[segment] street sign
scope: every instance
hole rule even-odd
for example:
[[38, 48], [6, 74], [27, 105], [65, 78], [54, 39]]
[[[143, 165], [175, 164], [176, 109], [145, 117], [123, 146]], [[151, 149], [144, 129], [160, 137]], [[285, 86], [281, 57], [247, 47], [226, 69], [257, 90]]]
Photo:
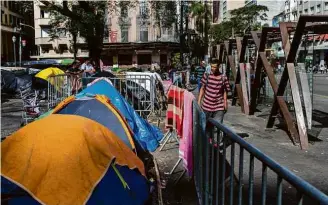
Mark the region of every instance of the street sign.
[[25, 47], [26, 45], [26, 40], [22, 40], [22, 46]]

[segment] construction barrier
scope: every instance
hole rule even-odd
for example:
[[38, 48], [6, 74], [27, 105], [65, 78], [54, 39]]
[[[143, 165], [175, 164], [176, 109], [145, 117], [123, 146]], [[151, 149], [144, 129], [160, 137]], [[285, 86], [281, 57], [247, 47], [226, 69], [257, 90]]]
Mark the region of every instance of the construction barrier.
[[[160, 102], [156, 99], [158, 98], [156, 90], [156, 80], [153, 76], [139, 74], [137, 75], [127, 75], [123, 74], [121, 75], [117, 75], [114, 77], [109, 77], [107, 78], [112, 84], [120, 93], [132, 106], [139, 115], [145, 118], [147, 118], [155, 109], [159, 109]], [[84, 88], [90, 83], [99, 78], [100, 77], [82, 77], [82, 87]]]
[[251, 144], [225, 126], [212, 119], [208, 120], [205, 134], [201, 126], [202, 118], [200, 118], [202, 112], [196, 102], [194, 102], [193, 109], [193, 148], [194, 180], [197, 193], [200, 204], [210, 205], [215, 204], [264, 204], [328, 204], [328, 196], [323, 193], [307, 182], [297, 176], [292, 172], [279, 164], [273, 160]]
[[72, 76], [70, 75], [65, 74], [63, 75], [50, 76], [48, 79], [48, 95], [47, 100], [48, 110], [52, 109], [62, 101], [71, 95], [72, 95], [72, 86], [71, 82]]

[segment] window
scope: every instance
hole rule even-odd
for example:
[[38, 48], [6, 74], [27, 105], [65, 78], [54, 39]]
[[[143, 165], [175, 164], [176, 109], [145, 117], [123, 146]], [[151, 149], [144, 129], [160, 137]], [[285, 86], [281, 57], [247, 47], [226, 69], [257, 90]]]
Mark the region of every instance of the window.
[[128, 8], [126, 7], [122, 7], [121, 10], [121, 17], [127, 17], [128, 15]]
[[328, 10], [328, 2], [325, 2], [325, 8], [324, 6], [325, 10]]
[[43, 18], [49, 18], [49, 12], [45, 10], [41, 10], [40, 13], [40, 17]]
[[316, 12], [319, 13], [321, 12], [321, 4], [318, 4], [316, 8]]
[[5, 15], [5, 25], [9, 24], [8, 23], [8, 18], [6, 14]]
[[129, 32], [128, 27], [122, 27], [121, 30], [121, 42], [129, 42], [128, 38], [129, 36], [128, 37]]
[[307, 14], [308, 13], [308, 9], [305, 9], [304, 12], [304, 14]]
[[13, 16], [11, 15], [9, 15], [9, 24], [12, 25], [13, 25]]
[[148, 15], [148, 11], [147, 4], [145, 1], [140, 1], [139, 8], [139, 15], [142, 17], [146, 17]]
[[301, 0], [299, 1], [299, 5], [302, 5], [303, 1]]
[[49, 28], [41, 28], [41, 36], [42, 38], [49, 37]]
[[7, 1], [4, 1], [4, 7], [7, 7]]
[[314, 14], [314, 7], [312, 7], [310, 8], [311, 14]]
[[3, 10], [1, 10], [1, 24], [4, 24], [4, 15], [5, 15]]
[[148, 28], [146, 27], [142, 28], [140, 28], [140, 41], [143, 42], [148, 42]]
[[13, 23], [12, 21], [13, 26], [19, 25], [17, 23], [17, 17], [13, 16]]

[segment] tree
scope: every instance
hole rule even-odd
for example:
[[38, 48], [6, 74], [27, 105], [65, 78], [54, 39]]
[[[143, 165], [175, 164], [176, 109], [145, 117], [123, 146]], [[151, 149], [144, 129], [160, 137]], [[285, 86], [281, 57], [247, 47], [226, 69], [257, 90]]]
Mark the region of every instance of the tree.
[[[196, 26], [196, 31], [200, 33], [203, 36], [205, 32], [205, 16], [206, 18], [207, 23], [209, 26], [212, 18], [212, 17], [211, 13], [208, 11], [211, 11], [210, 7], [207, 5], [207, 15], [205, 15], [205, 4], [204, 4], [201, 2], [192, 2], [190, 7], [191, 17], [194, 18], [195, 18]], [[208, 29], [209, 31], [209, 28]]]
[[[123, 8], [133, 6], [135, 2], [133, 1], [69, 1], [65, 0], [63, 1], [50, 0], [46, 1], [39, 1], [45, 5], [48, 10], [56, 13], [58, 19], [53, 22], [55, 27], [58, 26], [57, 28], [65, 28], [69, 32], [73, 32], [73, 39], [77, 37], [77, 31], [80, 36], [84, 38], [87, 44], [89, 52], [89, 57], [96, 61], [97, 66], [95, 67], [99, 68], [99, 62], [102, 49], [103, 45], [103, 41], [105, 26], [105, 22], [106, 16], [118, 11], [118, 7]], [[56, 24], [58, 20], [64, 22], [65, 27], [61, 24]]]
[[212, 44], [215, 45], [219, 44], [220, 43], [229, 38], [232, 34], [233, 30], [231, 25], [232, 25], [231, 21], [223, 21], [222, 23], [214, 25], [210, 28], [209, 34], [211, 39], [212, 39]]
[[251, 6], [246, 6], [230, 11], [231, 17], [229, 21], [224, 21], [219, 24], [213, 25], [210, 30], [210, 35], [213, 40], [212, 43], [214, 45], [222, 42], [232, 36], [232, 33], [237, 36], [242, 36], [251, 30], [259, 30], [261, 27], [260, 23], [257, 20], [258, 18], [262, 20], [267, 20], [267, 16], [265, 12], [269, 10], [266, 6], [258, 5], [249, 5]]
[[242, 7], [231, 11], [231, 21], [233, 26], [236, 33], [237, 34], [244, 34], [246, 30], [254, 30], [258, 29], [259, 24], [257, 20], [258, 18], [261, 20], [267, 20], [267, 15], [268, 14], [264, 13], [268, 11], [268, 9], [266, 6], [253, 4], [251, 5]]

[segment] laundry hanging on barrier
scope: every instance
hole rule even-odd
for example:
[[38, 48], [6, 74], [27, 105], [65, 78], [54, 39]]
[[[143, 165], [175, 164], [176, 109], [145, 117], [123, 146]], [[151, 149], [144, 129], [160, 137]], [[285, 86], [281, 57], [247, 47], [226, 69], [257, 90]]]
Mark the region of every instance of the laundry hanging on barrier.
[[168, 93], [168, 107], [166, 115], [166, 128], [169, 129], [174, 129], [176, 130], [179, 137], [182, 137], [182, 121], [183, 113], [184, 89], [172, 85]]
[[184, 92], [183, 103], [183, 107], [182, 134], [182, 138], [180, 139], [179, 146], [179, 157], [183, 159], [183, 163], [185, 168], [186, 169], [189, 176], [192, 176], [193, 162], [192, 156], [193, 140], [192, 142], [193, 136], [193, 101], [195, 97], [192, 93], [186, 90]]

